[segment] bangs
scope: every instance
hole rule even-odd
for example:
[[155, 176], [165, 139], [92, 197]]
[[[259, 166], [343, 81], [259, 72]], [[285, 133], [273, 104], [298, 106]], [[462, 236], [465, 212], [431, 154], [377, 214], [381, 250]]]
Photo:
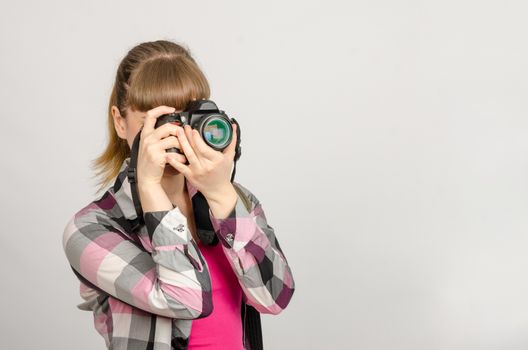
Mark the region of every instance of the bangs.
[[130, 76], [130, 83], [127, 93], [127, 106], [136, 111], [146, 111], [162, 105], [173, 107], [178, 111], [185, 109], [188, 103], [194, 99], [208, 99], [210, 94], [209, 85], [204, 75], [193, 60], [182, 56], [168, 57], [164, 56], [149, 60], [140, 65], [136, 71]]

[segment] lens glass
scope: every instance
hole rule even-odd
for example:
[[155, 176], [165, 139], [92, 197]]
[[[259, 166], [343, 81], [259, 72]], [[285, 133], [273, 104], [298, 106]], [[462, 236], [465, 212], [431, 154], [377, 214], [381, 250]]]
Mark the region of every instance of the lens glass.
[[226, 120], [220, 117], [213, 117], [207, 121], [203, 128], [204, 138], [210, 145], [220, 148], [225, 146], [229, 143], [231, 136], [231, 127]]

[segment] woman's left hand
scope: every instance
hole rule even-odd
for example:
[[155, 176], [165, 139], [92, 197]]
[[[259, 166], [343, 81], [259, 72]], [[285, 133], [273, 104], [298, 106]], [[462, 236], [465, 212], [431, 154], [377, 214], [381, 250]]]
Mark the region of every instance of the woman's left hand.
[[220, 197], [225, 193], [233, 190], [230, 179], [234, 160], [236, 143], [237, 141], [236, 124], [232, 122], [233, 132], [233, 136], [230, 144], [221, 152], [214, 149], [207, 145], [199, 134], [197, 130], [193, 129], [188, 125], [178, 129], [177, 137], [188, 161], [189, 165], [182, 164], [181, 162], [175, 160], [172, 152], [167, 152], [167, 162], [186, 177], [198, 191], [202, 193], [206, 199], [215, 199]]

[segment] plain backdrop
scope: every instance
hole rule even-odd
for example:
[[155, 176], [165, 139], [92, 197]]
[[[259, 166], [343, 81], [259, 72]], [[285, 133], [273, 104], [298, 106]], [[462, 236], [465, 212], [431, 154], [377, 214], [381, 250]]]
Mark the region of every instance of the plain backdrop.
[[62, 233], [69, 217], [96, 198], [96, 183], [89, 164], [105, 147], [107, 103], [118, 64], [130, 48], [144, 41], [167, 39], [182, 43], [190, 49], [211, 84], [213, 99], [241, 124], [243, 152], [235, 177], [259, 198], [292, 269], [297, 288], [289, 305], [280, 315], [262, 315], [265, 349], [453, 350], [488, 349], [528, 349], [528, 175], [527, 62], [528, 6], [525, 1], [487, 0], [400, 1], [380, 0], [346, 1], [47, 1], [3, 1], [0, 6], [1, 219], [0, 290], [1, 349], [104, 349], [104, 341], [94, 330], [92, 314], [75, 308], [80, 300], [77, 280], [69, 266], [62, 248]]

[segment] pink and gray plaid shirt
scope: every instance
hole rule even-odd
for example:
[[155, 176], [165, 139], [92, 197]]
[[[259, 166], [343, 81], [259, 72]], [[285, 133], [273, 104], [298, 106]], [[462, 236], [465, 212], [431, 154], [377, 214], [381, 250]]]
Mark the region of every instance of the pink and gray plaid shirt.
[[[78, 305], [79, 309], [93, 312], [95, 328], [104, 339], [107, 347], [115, 350], [126, 349], [152, 349], [157, 350], [186, 349], [190, 333], [192, 320], [208, 316], [212, 310], [211, 281], [207, 264], [187, 226], [187, 220], [177, 206], [170, 210], [144, 213], [145, 224], [140, 229], [137, 235], [131, 233], [131, 222], [137, 218], [130, 190], [130, 184], [126, 175], [130, 158], [124, 161], [114, 184], [99, 198], [77, 212], [68, 222], [63, 233], [63, 247], [71, 267], [80, 281], [80, 294], [84, 302]], [[251, 202], [250, 211], [244, 204], [242, 198], [238, 197], [235, 207], [226, 219], [217, 219], [209, 212], [212, 224], [224, 251], [243, 291], [243, 304], [252, 305], [259, 313], [277, 314], [286, 308], [293, 294], [295, 286], [291, 270], [275, 236], [273, 228], [268, 224], [260, 202], [249, 190], [238, 183], [232, 182]], [[191, 199], [198, 192], [189, 181], [185, 181]], [[248, 342], [244, 340], [245, 348], [249, 349]]]

